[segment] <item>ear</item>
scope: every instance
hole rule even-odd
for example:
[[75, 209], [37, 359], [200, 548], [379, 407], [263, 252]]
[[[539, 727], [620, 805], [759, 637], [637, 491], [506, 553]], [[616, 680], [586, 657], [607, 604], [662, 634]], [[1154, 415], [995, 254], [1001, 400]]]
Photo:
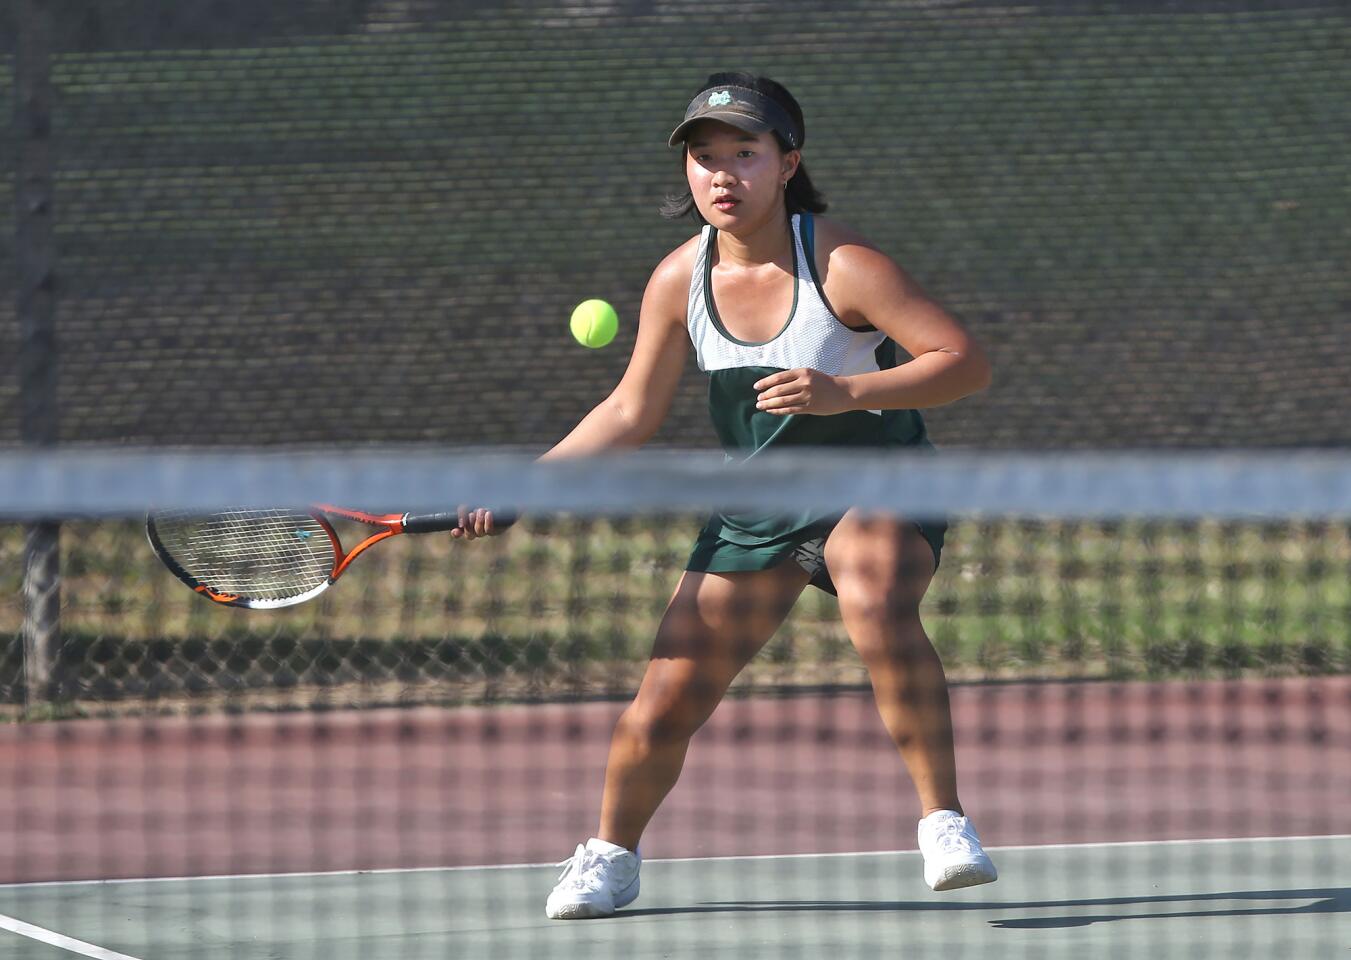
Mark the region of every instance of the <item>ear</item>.
[[797, 150], [791, 150], [783, 154], [781, 169], [781, 180], [786, 182], [794, 176], [801, 161], [801, 153]]

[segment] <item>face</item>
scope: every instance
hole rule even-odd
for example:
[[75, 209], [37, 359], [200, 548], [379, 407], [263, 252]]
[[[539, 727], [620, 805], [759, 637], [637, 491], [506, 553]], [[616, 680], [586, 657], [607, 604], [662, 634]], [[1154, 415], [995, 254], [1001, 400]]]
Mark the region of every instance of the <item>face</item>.
[[736, 231], [759, 226], [783, 211], [784, 182], [796, 171], [801, 154], [797, 151], [782, 152], [772, 132], [752, 134], [718, 121], [704, 121], [693, 127], [686, 143], [686, 175], [696, 207], [705, 220], [720, 230]]

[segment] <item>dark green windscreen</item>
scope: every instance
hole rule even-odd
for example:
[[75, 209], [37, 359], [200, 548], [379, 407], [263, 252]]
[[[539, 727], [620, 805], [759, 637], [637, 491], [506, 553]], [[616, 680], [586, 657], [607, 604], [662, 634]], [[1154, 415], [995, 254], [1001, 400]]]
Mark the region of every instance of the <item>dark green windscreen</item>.
[[[679, 162], [664, 140], [708, 71], [743, 67], [776, 76], [799, 96], [807, 116], [806, 164], [837, 216], [865, 231], [981, 336], [996, 363], [990, 392], [929, 416], [939, 446], [1062, 447], [1341, 445], [1349, 440], [1351, 201], [1344, 146], [1351, 123], [1351, 21], [1338, 3], [836, 2], [710, 5], [698, 2], [453, 3], [449, 2], [40, 3], [53, 17], [51, 74], [60, 440], [165, 443], [411, 442], [545, 446], [561, 436], [618, 381], [632, 344], [642, 289], [653, 266], [695, 228], [658, 217], [660, 199], [680, 187]], [[712, 447], [701, 376], [691, 367], [659, 443]], [[566, 330], [571, 306], [593, 296], [614, 302], [623, 320], [619, 339], [602, 351], [579, 348]], [[13, 116], [13, 64], [23, 4], [0, 13], [0, 104]], [[0, 443], [19, 440], [17, 366], [0, 374]], [[0, 273], [0, 346], [17, 350], [16, 271]], [[0, 185], [11, 197], [16, 148], [20, 125], [5, 128]], [[0, 206], [0, 253], [13, 263], [13, 205]]]

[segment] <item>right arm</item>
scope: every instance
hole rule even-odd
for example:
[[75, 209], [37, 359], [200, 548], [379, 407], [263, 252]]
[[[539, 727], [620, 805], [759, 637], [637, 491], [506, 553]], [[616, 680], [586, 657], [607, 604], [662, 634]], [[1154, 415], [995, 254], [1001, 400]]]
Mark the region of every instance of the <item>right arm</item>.
[[[698, 237], [674, 251], [658, 265], [646, 287], [640, 312], [638, 335], [624, 376], [610, 395], [585, 416], [569, 434], [538, 459], [543, 460], [588, 456], [608, 450], [639, 447], [655, 433], [669, 411], [689, 349], [686, 318], [688, 290], [698, 241]], [[502, 532], [494, 525], [491, 511], [485, 508], [471, 509], [459, 507], [461, 527], [450, 532], [453, 538], [470, 540]]]
[[542, 456], [541, 460], [586, 456], [609, 450], [639, 447], [656, 432], [670, 409], [689, 349], [686, 319], [688, 289], [698, 237], [670, 253], [654, 271], [643, 296], [636, 341], [625, 373], [613, 392], [586, 415], [568, 435]]

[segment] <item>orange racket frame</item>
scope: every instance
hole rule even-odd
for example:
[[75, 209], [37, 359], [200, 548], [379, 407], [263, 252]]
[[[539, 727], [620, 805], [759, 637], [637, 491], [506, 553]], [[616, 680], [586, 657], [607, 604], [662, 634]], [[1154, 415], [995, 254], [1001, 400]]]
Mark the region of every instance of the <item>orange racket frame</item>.
[[[424, 514], [376, 514], [344, 508], [329, 504], [313, 504], [308, 513], [323, 529], [332, 543], [334, 555], [333, 567], [326, 580], [310, 589], [285, 598], [252, 598], [220, 591], [199, 581], [186, 571], [162, 544], [155, 528], [155, 518], [153, 514], [147, 518], [147, 535], [152, 547], [163, 563], [181, 580], [196, 592], [216, 603], [253, 609], [275, 609], [298, 604], [314, 598], [331, 586], [348, 568], [355, 559], [375, 545], [394, 536], [452, 531], [462, 527], [459, 512]], [[346, 551], [330, 518], [336, 518], [381, 528], [378, 532], [367, 537]], [[514, 524], [514, 517], [506, 514], [493, 514], [493, 524], [496, 529], [504, 529]]]

